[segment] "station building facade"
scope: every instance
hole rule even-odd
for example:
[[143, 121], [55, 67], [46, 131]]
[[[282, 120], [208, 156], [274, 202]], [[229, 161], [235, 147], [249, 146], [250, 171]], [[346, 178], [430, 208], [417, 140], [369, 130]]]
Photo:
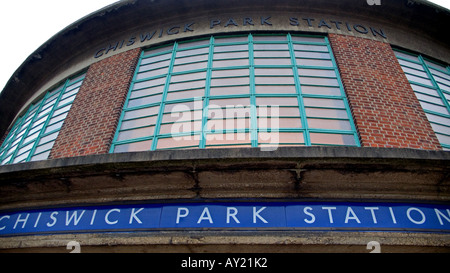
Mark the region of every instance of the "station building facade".
[[424, 1], [391, 1], [377, 5], [369, 1], [161, 1], [123, 1], [106, 7], [79, 20], [58, 33], [32, 54], [14, 74], [0, 95], [0, 136], [0, 251], [66, 251], [65, 245], [72, 241], [79, 243], [82, 251], [191, 252], [366, 252], [368, 243], [376, 241], [384, 252], [440, 252], [449, 250], [450, 210], [449, 200], [450, 120], [450, 40], [445, 34], [450, 18], [450, 11]]

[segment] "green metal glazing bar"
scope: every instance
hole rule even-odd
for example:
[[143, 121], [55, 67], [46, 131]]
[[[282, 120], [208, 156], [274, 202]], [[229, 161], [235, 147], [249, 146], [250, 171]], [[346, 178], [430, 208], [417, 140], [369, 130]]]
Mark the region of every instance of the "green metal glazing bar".
[[212, 72], [214, 53], [214, 37], [212, 36], [210, 37], [209, 50], [206, 78], [205, 83], [205, 89], [202, 113], [202, 125], [200, 139], [199, 144], [199, 148], [205, 148], [206, 145], [207, 135], [206, 131], [207, 127], [209, 111], [209, 101], [211, 84]]
[[162, 118], [164, 113], [165, 104], [169, 87], [170, 86], [171, 76], [173, 69], [176, 57], [177, 48], [178, 44], [179, 43], [175, 42], [172, 50], [172, 54], [170, 63], [166, 78], [165, 85], [162, 98], [161, 100], [160, 107], [157, 120], [155, 126], [153, 139], [151, 149], [152, 151], [156, 150], [157, 146], [158, 136], [160, 130]]
[[302, 125], [303, 136], [304, 142], [306, 146], [310, 146], [311, 142], [309, 134], [308, 125], [306, 117], [306, 112], [305, 107], [303, 101], [303, 96], [302, 91], [299, 74], [298, 73], [298, 68], [295, 55], [295, 50], [294, 52], [292, 37], [290, 33], [289, 33], [287, 37], [288, 37], [289, 52], [290, 52], [291, 59], [295, 85], [297, 94], [298, 105], [300, 113], [300, 117]]
[[258, 132], [257, 115], [257, 111], [255, 91], [255, 71], [254, 54], [254, 50], [253, 35], [249, 33], [248, 38], [249, 61], [249, 65], [250, 95], [250, 131], [251, 147], [258, 147]]

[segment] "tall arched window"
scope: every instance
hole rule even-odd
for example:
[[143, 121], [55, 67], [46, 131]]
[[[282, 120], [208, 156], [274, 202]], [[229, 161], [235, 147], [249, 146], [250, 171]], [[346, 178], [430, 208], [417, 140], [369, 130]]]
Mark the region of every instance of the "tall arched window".
[[24, 115], [18, 118], [12, 127], [8, 135], [0, 148], [0, 160], [1, 164], [17, 163], [47, 159], [60, 130], [83, 81], [85, 73], [66, 80], [63, 84], [48, 92], [40, 99], [30, 105]]
[[286, 34], [274, 35], [250, 35], [215, 37], [175, 43], [146, 50], [142, 53], [122, 114], [110, 152], [120, 152], [183, 148], [237, 147], [260, 147], [265, 148], [298, 145], [346, 145], [359, 146], [358, 138], [335, 61], [327, 38], [322, 36], [303, 36]]

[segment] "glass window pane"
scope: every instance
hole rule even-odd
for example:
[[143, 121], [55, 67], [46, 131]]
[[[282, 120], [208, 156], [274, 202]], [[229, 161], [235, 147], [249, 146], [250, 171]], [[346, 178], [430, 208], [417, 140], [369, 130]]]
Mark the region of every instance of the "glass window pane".
[[228, 95], [245, 94], [249, 94], [250, 92], [250, 87], [248, 86], [232, 86], [230, 87], [211, 87], [210, 90], [210, 96], [219, 96]]
[[403, 66], [405, 66], [410, 67], [416, 69], [420, 71], [424, 71], [423, 66], [420, 64], [415, 63], [404, 60], [398, 59], [399, 63]]
[[250, 99], [248, 98], [232, 98], [228, 99], [211, 99], [210, 102], [210, 108], [223, 107], [230, 107], [238, 105], [247, 106], [251, 105], [250, 104]]
[[35, 149], [34, 153], [37, 154], [41, 153], [45, 151], [49, 150], [53, 147], [54, 143], [55, 142], [49, 142], [49, 143], [39, 146]]
[[258, 120], [258, 128], [301, 128], [302, 126], [301, 120], [299, 117], [293, 118], [285, 118], [274, 116], [272, 117], [264, 117], [266, 118], [259, 117]]
[[150, 126], [152, 127], [149, 127], [138, 129], [120, 132], [117, 139], [119, 141], [132, 139], [137, 138], [153, 136], [154, 130], [154, 126]]
[[290, 58], [290, 54], [289, 51], [255, 51], [254, 53], [254, 57], [257, 58]]
[[258, 142], [261, 143], [266, 143], [275, 145], [276, 144], [288, 143], [297, 144], [304, 144], [304, 142], [303, 133], [297, 132], [289, 132], [291, 133], [283, 132], [259, 132], [258, 135]]
[[190, 135], [188, 136], [182, 136], [171, 138], [159, 138], [158, 140], [157, 149], [161, 149], [178, 147], [189, 146], [194, 146], [194, 147], [199, 145], [199, 141], [200, 137], [199, 135]]
[[255, 77], [255, 84], [271, 84], [276, 85], [285, 84], [289, 84], [293, 85], [295, 83], [293, 77], [272, 77], [266, 76], [264, 77]]
[[30, 161], [34, 161], [45, 160], [49, 157], [51, 151], [47, 151], [47, 152], [36, 155], [31, 158]]
[[328, 77], [336, 77], [335, 71], [330, 69], [311, 69], [300, 68], [298, 71], [299, 76], [311, 76]]
[[248, 45], [246, 44], [242, 44], [244, 45], [235, 45], [219, 46], [215, 46], [214, 49], [214, 53], [221, 52], [239, 51], [248, 51]]
[[221, 70], [213, 70], [212, 73], [212, 78], [227, 77], [233, 77], [248, 76], [249, 74], [249, 69], [223, 69]]
[[114, 152], [120, 153], [121, 152], [130, 152], [145, 151], [149, 151], [151, 147], [152, 141], [153, 140], [149, 140], [147, 141], [135, 142], [133, 143], [117, 145], [114, 148]]
[[315, 117], [334, 118], [348, 118], [348, 116], [346, 110], [328, 109], [311, 108], [307, 108], [305, 109], [307, 117]]
[[173, 112], [164, 114], [162, 119], [162, 123], [182, 122], [186, 121], [197, 120], [201, 120], [202, 118], [202, 110], [197, 110], [195, 111]]
[[251, 143], [250, 135], [251, 134], [242, 132], [243, 133], [235, 133], [215, 134], [207, 134], [206, 137], [206, 145], [219, 145], [226, 144], [247, 143]]
[[267, 106], [268, 107], [262, 106], [258, 106], [257, 109], [257, 115], [260, 117], [298, 117], [300, 116], [299, 109], [298, 107], [287, 107]]
[[446, 126], [433, 123], [430, 123], [435, 132], [450, 135], [450, 124], [449, 124]]
[[304, 94], [314, 94], [318, 95], [337, 96], [341, 96], [341, 90], [338, 88], [330, 87], [310, 86], [302, 86], [301, 88], [301, 92]]
[[310, 136], [312, 145], [313, 144], [320, 144], [351, 145], [355, 145], [355, 140], [353, 135], [335, 134], [315, 133], [311, 133]]
[[177, 103], [169, 103], [165, 105], [165, 107], [164, 112], [167, 113], [184, 111], [199, 110], [201, 110], [203, 107], [203, 101], [201, 100], [195, 100], [185, 102]]
[[133, 107], [145, 105], [154, 103], [158, 103], [161, 101], [162, 95], [163, 94], [158, 94], [156, 95], [150, 96], [133, 99], [129, 100], [128, 105], [128, 107]]
[[288, 45], [286, 44], [259, 44], [255, 43], [254, 46], [254, 50], [288, 50]]
[[351, 130], [351, 127], [349, 121], [341, 120], [318, 119], [309, 118], [307, 120], [309, 129], [310, 128], [333, 129], [334, 130]]
[[255, 88], [255, 92], [258, 94], [294, 94], [296, 93], [296, 89], [294, 85], [256, 85]]
[[333, 63], [331, 61], [327, 60], [308, 59], [298, 59], [297, 57], [296, 62], [297, 60], [297, 65], [306, 66], [310, 66], [327, 67], [333, 67]]
[[296, 36], [292, 36], [292, 40], [296, 42], [310, 42], [323, 43], [325, 42], [324, 38], [318, 37], [306, 37]]
[[173, 75], [171, 77], [171, 83], [187, 81], [198, 80], [205, 79], [206, 77], [206, 71], [204, 72], [191, 73], [187, 74]]
[[191, 70], [195, 70], [206, 69], [207, 67], [207, 62], [199, 62], [197, 63], [186, 64], [178, 65], [174, 66], [172, 71], [175, 73], [178, 72], [182, 72]]
[[140, 90], [134, 91], [132, 91], [130, 95], [130, 99], [132, 99], [145, 96], [152, 95], [156, 94], [161, 93], [164, 91], [164, 86], [156, 86], [158, 87], [154, 87]]
[[219, 53], [215, 53], [214, 56], [214, 60], [218, 60], [235, 59], [248, 59], [249, 56], [247, 51], [242, 51], [240, 52], [233, 52]]
[[174, 100], [187, 99], [196, 97], [200, 97], [204, 96], [204, 90], [202, 89], [195, 89], [193, 90], [185, 91], [169, 92], [167, 95], [167, 101]]
[[334, 86], [338, 86], [338, 82], [336, 78], [322, 78], [304, 77], [299, 77], [300, 79], [300, 83], [303, 84], [317, 85]]
[[248, 37], [247, 36], [244, 36], [240, 37], [227, 37], [223, 38], [219, 37], [214, 39], [215, 44], [224, 43], [231, 43], [246, 42], [248, 41]]
[[200, 48], [187, 50], [179, 51], [176, 54], [176, 58], [182, 57], [195, 55], [202, 54], [208, 54], [209, 52], [209, 47], [203, 47], [205, 48]]
[[136, 110], [130, 111], [126, 111], [124, 115], [124, 120], [135, 118], [137, 118], [151, 115], [158, 114], [159, 108], [159, 106], [155, 107], [153, 107]]
[[174, 83], [170, 84], [169, 89], [169, 91], [173, 91], [191, 89], [201, 89], [205, 87], [205, 80], [199, 80], [195, 81], [183, 82], [178, 83]]
[[298, 102], [297, 97], [257, 97], [256, 100], [257, 105], [270, 105], [289, 106], [298, 106]]
[[57, 130], [61, 128], [64, 122], [65, 121], [60, 121], [62, 122], [59, 122], [53, 125], [47, 127], [45, 131], [44, 132], [45, 134], [55, 130]]
[[305, 58], [322, 59], [330, 59], [330, 54], [325, 52], [312, 52], [300, 51], [296, 51], [295, 54], [296, 57], [299, 58]]
[[328, 99], [310, 98], [304, 98], [304, 105], [307, 106], [327, 107], [334, 108], [344, 108], [345, 106], [342, 100], [332, 99]]
[[255, 58], [254, 63], [256, 65], [291, 65], [291, 59], [285, 58]]
[[217, 86], [236, 85], [249, 85], [250, 81], [248, 77], [241, 77], [237, 78], [225, 78], [211, 79], [211, 85], [213, 86]]
[[[224, 130], [228, 130], [243, 129], [250, 128], [250, 119], [246, 118], [226, 118], [222, 119], [218, 119], [208, 120], [206, 130], [213, 132], [221, 132]], [[201, 125], [200, 123], [200, 127], [201, 129]]]
[[153, 125], [156, 123], [157, 117], [156, 115], [154, 116], [144, 118], [136, 119], [125, 121], [122, 122], [121, 126], [121, 130], [129, 129], [133, 128], [146, 126]]
[[327, 46], [323, 45], [316, 45], [298, 44], [294, 44], [293, 46], [294, 50], [311, 51], [315, 51], [328, 52], [328, 50]]
[[432, 82], [428, 79], [423, 78], [415, 76], [409, 74], [405, 74], [409, 81], [413, 81], [418, 83], [427, 84], [425, 85], [433, 86]]
[[445, 125], [450, 124], [450, 118], [443, 117], [441, 116], [435, 115], [428, 113], [426, 113], [426, 115], [429, 120], [429, 121], [439, 123]]
[[232, 60], [214, 60], [213, 62], [213, 66], [214, 68], [225, 67], [241, 66], [245, 66], [249, 65], [249, 60], [247, 59], [234, 59]]
[[201, 131], [202, 127], [202, 121], [200, 120], [201, 121], [185, 122], [181, 122], [166, 124], [161, 124], [159, 134], [168, 134], [175, 135], [177, 134], [190, 132], [197, 131]]

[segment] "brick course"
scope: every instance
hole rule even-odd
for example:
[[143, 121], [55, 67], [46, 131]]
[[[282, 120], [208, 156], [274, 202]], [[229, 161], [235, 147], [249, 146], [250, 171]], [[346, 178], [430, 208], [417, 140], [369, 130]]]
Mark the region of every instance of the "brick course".
[[424, 112], [395, 56], [393, 51], [389, 44], [372, 40], [336, 34], [330, 34], [329, 39], [339, 70], [362, 146], [367, 147], [379, 147], [412, 148], [432, 150], [442, 150], [438, 140]]
[[89, 68], [82, 86], [67, 116], [53, 147], [49, 159], [80, 156], [96, 154], [103, 154], [107, 153], [112, 142], [121, 113], [141, 50], [135, 49], [111, 57], [94, 64]]

